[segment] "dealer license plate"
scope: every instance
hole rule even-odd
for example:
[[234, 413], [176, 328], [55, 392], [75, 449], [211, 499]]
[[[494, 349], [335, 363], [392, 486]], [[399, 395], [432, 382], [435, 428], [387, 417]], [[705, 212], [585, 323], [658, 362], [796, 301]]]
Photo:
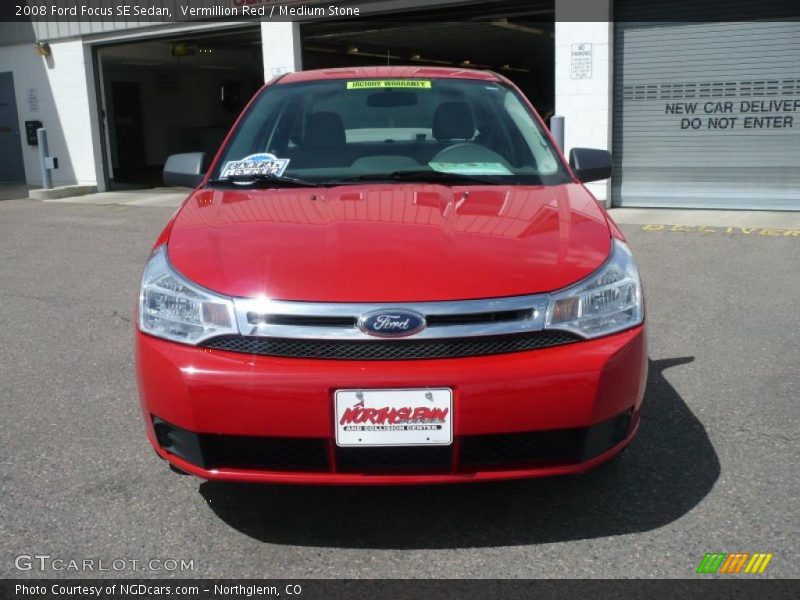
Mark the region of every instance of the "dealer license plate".
[[452, 389], [338, 390], [335, 394], [336, 442], [338, 446], [398, 446], [447, 445], [452, 443]]

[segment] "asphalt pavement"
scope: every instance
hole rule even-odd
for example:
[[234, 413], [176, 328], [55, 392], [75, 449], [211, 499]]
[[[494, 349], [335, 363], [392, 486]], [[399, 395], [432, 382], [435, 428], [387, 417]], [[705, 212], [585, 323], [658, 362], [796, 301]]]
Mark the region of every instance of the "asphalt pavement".
[[[638, 438], [621, 457], [585, 475], [495, 484], [398, 488], [348, 488], [232, 485], [206, 482], [172, 472], [151, 450], [143, 432], [134, 377], [132, 315], [143, 265], [153, 240], [174, 209], [155, 206], [78, 204], [12, 200], [0, 202], [0, 500], [0, 577], [152, 576], [297, 578], [388, 577], [452, 578], [473, 577], [691, 577], [706, 552], [767, 552], [775, 555], [762, 577], [799, 577], [800, 467], [798, 440], [800, 372], [800, 237], [787, 229], [770, 230], [621, 225], [639, 260], [647, 297], [651, 364], [643, 420]], [[191, 571], [170, 571], [18, 571], [14, 559], [22, 554], [95, 561], [169, 559], [194, 561]]]

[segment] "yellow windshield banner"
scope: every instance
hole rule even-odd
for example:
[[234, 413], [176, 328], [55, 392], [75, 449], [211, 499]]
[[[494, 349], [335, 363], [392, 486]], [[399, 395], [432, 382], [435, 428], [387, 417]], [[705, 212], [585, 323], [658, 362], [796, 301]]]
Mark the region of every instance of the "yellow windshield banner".
[[346, 89], [375, 89], [398, 88], [427, 89], [431, 89], [431, 81], [421, 80], [396, 79], [394, 80], [364, 80], [348, 81], [346, 85]]

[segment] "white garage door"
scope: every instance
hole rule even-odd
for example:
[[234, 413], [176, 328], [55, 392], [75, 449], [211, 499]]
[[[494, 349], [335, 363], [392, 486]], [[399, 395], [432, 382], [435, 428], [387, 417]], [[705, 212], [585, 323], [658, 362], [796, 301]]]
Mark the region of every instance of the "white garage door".
[[642, 16], [641, 2], [622, 0], [617, 5], [615, 32], [615, 60], [613, 148], [617, 167], [612, 187], [612, 201], [617, 206], [646, 206], [800, 210], [800, 21], [750, 21], [697, 23], [631, 22], [631, 14]]

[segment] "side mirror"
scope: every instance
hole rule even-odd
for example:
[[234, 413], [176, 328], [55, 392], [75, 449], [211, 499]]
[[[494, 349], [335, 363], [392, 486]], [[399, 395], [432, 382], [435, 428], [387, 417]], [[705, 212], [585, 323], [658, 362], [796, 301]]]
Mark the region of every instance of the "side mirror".
[[569, 159], [569, 163], [577, 178], [582, 182], [588, 182], [601, 180], [611, 178], [613, 167], [612, 154], [605, 150], [582, 148], [573, 148], [570, 152]]
[[168, 185], [195, 188], [201, 183], [205, 175], [206, 163], [206, 154], [203, 152], [194, 152], [190, 153], [175, 154], [168, 157], [163, 169], [163, 182]]

